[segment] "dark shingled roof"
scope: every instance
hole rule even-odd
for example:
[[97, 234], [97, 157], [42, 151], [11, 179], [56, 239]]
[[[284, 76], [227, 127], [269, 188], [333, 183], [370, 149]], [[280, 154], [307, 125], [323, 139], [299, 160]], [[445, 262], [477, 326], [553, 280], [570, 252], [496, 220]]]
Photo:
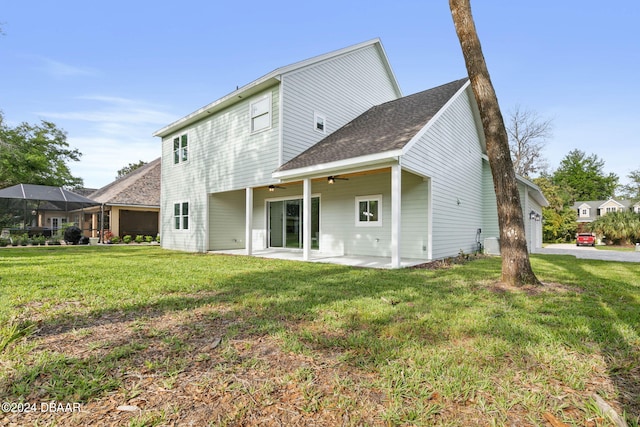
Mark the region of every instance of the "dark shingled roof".
[[129, 205], [152, 206], [160, 206], [161, 157], [131, 172], [123, 177], [92, 193], [89, 197], [94, 200], [101, 203], [113, 205]]
[[441, 86], [407, 96], [373, 107], [285, 164], [280, 167], [278, 171], [292, 170], [330, 162], [401, 149], [419, 132], [469, 79], [465, 78]]

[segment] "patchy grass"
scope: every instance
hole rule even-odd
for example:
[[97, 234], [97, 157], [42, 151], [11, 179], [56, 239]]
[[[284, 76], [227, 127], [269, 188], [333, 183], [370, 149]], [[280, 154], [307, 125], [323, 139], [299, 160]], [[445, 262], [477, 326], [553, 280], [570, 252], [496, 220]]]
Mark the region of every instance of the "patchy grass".
[[570, 425], [600, 426], [613, 425], [594, 402], [593, 393], [599, 394], [633, 425], [638, 425], [640, 403], [640, 270], [637, 264], [582, 260], [561, 256], [532, 256], [533, 267], [546, 284], [544, 288], [510, 289], [498, 284], [500, 260], [488, 258], [446, 268], [385, 271], [234, 256], [188, 254], [147, 247], [99, 246], [0, 250], [0, 326], [0, 344], [0, 401], [35, 403], [45, 402], [82, 403], [82, 411], [70, 413], [0, 413], [0, 423], [51, 425], [359, 425], [544, 425], [548, 415]]

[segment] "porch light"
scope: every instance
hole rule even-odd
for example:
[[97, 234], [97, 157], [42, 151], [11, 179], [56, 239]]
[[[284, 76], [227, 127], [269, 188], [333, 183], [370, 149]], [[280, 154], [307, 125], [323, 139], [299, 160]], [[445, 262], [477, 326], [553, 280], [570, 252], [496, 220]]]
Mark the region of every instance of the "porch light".
[[285, 189], [285, 187], [278, 186], [274, 185], [269, 185], [268, 187], [268, 191], [270, 192], [274, 192], [276, 188], [277, 189]]
[[327, 180], [328, 184], [334, 184], [336, 180], [348, 180], [348, 178], [343, 178], [336, 176], [328, 176]]
[[533, 209], [530, 213], [530, 218], [531, 220], [535, 220], [536, 216], [535, 210], [534, 212]]

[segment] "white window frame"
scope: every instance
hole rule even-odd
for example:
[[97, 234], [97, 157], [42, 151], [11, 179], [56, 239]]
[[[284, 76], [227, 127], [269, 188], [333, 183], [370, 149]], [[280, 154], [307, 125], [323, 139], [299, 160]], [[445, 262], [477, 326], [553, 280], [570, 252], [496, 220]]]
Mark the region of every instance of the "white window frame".
[[[270, 92], [264, 95], [253, 99], [249, 104], [249, 119], [250, 133], [252, 134], [264, 131], [272, 128], [272, 96]], [[266, 101], [267, 105], [267, 111], [259, 114], [254, 114], [254, 105], [261, 102]], [[266, 115], [268, 119], [268, 124], [265, 126], [256, 129], [254, 125], [254, 120]]]
[[[189, 162], [189, 139], [188, 133], [184, 133], [171, 138], [172, 155], [173, 161], [172, 160], [173, 165], [177, 165]], [[176, 142], [178, 143], [178, 147], [176, 149]], [[186, 142], [184, 146], [182, 142]], [[177, 161], [176, 160], [176, 155], [178, 156]]]
[[[377, 195], [355, 196], [355, 227], [382, 227], [382, 194], [377, 194]], [[373, 201], [377, 201], [378, 211], [378, 219], [375, 221], [366, 220], [368, 221], [362, 221], [360, 218], [360, 202], [364, 201], [369, 202]]]
[[[188, 231], [190, 228], [190, 214], [191, 210], [190, 201], [178, 201], [173, 203], [173, 213], [172, 230], [176, 232], [183, 231]], [[184, 207], [185, 203], [187, 207], [187, 212], [185, 216], [184, 212]], [[176, 206], [179, 206], [179, 213], [180, 214], [176, 215]], [[179, 227], [176, 227], [176, 219], [180, 220], [179, 221]], [[185, 218], [187, 221], [187, 227], [184, 227], [184, 222]]]
[[[314, 120], [313, 127], [314, 125], [314, 130], [320, 133], [325, 134], [327, 133], [326, 128], [327, 127], [326, 116], [323, 114], [316, 112], [314, 112]], [[322, 129], [318, 129], [318, 125], [321, 121], [322, 125]]]

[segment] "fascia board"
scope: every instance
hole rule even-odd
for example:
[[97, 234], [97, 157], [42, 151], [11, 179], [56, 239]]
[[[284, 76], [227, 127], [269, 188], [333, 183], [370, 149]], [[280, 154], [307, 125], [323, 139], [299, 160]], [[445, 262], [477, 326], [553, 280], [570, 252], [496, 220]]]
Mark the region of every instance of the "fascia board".
[[350, 168], [359, 168], [376, 165], [381, 163], [385, 163], [391, 160], [397, 159], [402, 154], [400, 149], [391, 151], [342, 160], [295, 169], [283, 171], [277, 171], [273, 173], [271, 177], [282, 180], [314, 175], [321, 176], [339, 170]]
[[471, 82], [467, 81], [443, 106], [411, 139], [407, 144], [403, 147], [402, 152], [404, 154], [408, 153], [412, 148], [440, 118], [453, 102], [468, 88]]

